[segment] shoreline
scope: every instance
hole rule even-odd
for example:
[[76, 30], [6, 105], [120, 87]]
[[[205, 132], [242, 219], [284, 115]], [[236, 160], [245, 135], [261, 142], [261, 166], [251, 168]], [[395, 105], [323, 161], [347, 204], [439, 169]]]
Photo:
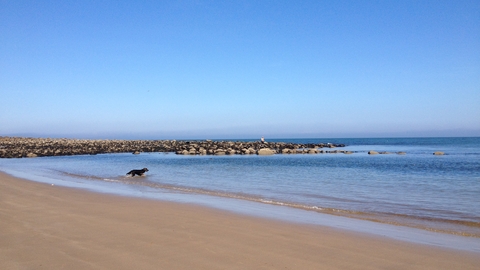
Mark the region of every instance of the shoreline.
[[13, 177], [41, 183], [97, 193], [136, 199], [141, 199], [172, 203], [188, 204], [250, 217], [254, 217], [289, 223], [311, 226], [322, 226], [357, 233], [361, 233], [375, 237], [379, 236], [394, 240], [398, 240], [406, 242], [463, 251], [480, 253], [480, 239], [475, 237], [438, 231], [427, 230], [411, 226], [404, 226], [385, 222], [373, 221], [363, 218], [357, 218], [345, 215], [323, 213], [313, 210], [304, 209], [287, 205], [282, 205], [253, 201], [231, 197], [227, 197], [204, 194], [180, 193], [168, 191], [157, 192], [146, 189], [131, 188], [120, 183], [113, 183], [109, 182], [104, 185], [94, 184], [88, 182], [65, 180], [67, 178], [34, 175], [17, 170], [13, 171], [3, 168], [0, 173], [5, 173]]
[[14, 177], [0, 172], [0, 253], [0, 269], [31, 268], [58, 268], [81, 269], [96, 267], [126, 269], [137, 268], [148, 269], [169, 268], [184, 269], [193, 267], [199, 269], [254, 268], [277, 269], [281, 268], [306, 269], [345, 269], [352, 268], [373, 269], [398, 268], [421, 269], [476, 269], [480, 263], [477, 252], [460, 251], [393, 240], [385, 237], [375, 236], [317, 225], [296, 224], [282, 221], [244, 215], [196, 205], [119, 196], [35, 182]]

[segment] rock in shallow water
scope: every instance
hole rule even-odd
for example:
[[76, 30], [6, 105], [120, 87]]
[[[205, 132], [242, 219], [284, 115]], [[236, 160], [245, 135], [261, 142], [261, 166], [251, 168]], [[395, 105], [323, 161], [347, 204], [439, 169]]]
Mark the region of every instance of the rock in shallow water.
[[257, 153], [259, 155], [274, 155], [276, 152], [274, 150], [267, 148], [261, 148], [263, 149], [259, 149]]

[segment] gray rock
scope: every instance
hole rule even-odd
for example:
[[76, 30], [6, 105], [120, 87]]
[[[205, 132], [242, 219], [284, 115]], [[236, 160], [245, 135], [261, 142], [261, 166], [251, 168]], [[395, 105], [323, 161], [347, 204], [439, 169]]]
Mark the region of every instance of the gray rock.
[[227, 152], [223, 149], [218, 149], [214, 151], [214, 155], [225, 155], [226, 153]]
[[261, 148], [263, 149], [258, 150], [257, 154], [260, 155], [274, 155], [275, 153], [275, 151], [271, 149], [267, 148]]

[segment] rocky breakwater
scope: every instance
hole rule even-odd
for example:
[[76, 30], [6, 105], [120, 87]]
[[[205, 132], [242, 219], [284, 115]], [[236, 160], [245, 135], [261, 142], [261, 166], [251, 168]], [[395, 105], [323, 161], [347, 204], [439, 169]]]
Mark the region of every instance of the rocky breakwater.
[[173, 152], [183, 155], [232, 155], [239, 154], [243, 155], [256, 154], [262, 155], [283, 154], [311, 154], [335, 152], [339, 152], [338, 150], [332, 151], [324, 151], [319, 149], [324, 148], [333, 148], [346, 146], [342, 144], [326, 144], [322, 143], [314, 144], [301, 144], [277, 142], [250, 142], [214, 141], [210, 140], [200, 141], [153, 140], [89, 140], [67, 139], [34, 138], [12, 137], [0, 137], [0, 158], [12, 158], [73, 155], [91, 155], [109, 153], [122, 153], [159, 152]]
[[140, 140], [93, 140], [34, 138], [6, 137], [0, 137], [0, 158], [15, 158], [30, 157], [53, 156], [78, 155], [90, 155], [107, 153], [140, 152], [174, 152], [176, 141]]
[[300, 153], [305, 154], [322, 153], [323, 151], [318, 149], [326, 147], [331, 148], [346, 146], [342, 144], [326, 144], [322, 143], [314, 144], [302, 144], [279, 142], [253, 142], [235, 141], [237, 142], [229, 141], [215, 141], [207, 140], [205, 141], [200, 141], [184, 142], [184, 144], [178, 147], [176, 154], [185, 155], [249, 155], [253, 154], [262, 155], [285, 154], [298, 154]]

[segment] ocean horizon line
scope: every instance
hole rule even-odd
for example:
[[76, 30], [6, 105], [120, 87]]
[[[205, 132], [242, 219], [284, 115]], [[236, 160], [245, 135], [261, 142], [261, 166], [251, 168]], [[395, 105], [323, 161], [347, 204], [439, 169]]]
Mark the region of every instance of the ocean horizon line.
[[332, 139], [431, 139], [440, 138], [444, 139], [451, 138], [480, 138], [480, 135], [466, 136], [286, 136], [284, 137], [278, 136], [266, 137], [268, 136], [251, 137], [207, 137], [209, 136], [201, 137], [185, 137], [179, 136], [179, 138], [169, 137], [170, 138], [154, 137], [150, 136], [147, 138], [141, 136], [141, 135], [136, 138], [130, 136], [124, 137], [86, 136], [76, 136], [54, 135], [23, 134], [22, 134], [5, 134], [0, 136], [0, 138], [21, 138], [44, 139], [56, 139], [89, 140], [160, 140], [169, 141], [173, 140], [182, 141], [203, 141], [207, 140], [218, 141], [259, 141], [262, 137], [266, 140], [280, 142], [280, 140], [292, 140], [296, 139], [305, 140]]

